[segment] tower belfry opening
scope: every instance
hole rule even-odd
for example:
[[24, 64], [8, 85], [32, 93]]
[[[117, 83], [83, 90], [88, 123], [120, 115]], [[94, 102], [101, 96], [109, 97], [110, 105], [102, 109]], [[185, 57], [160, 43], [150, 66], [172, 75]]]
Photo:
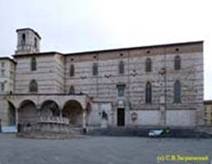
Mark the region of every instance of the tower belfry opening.
[[16, 30], [17, 34], [17, 48], [15, 52], [15, 54], [22, 54], [39, 53], [40, 51], [40, 44], [41, 38], [39, 34], [37, 32], [30, 28], [21, 28], [23, 29], [18, 29]]

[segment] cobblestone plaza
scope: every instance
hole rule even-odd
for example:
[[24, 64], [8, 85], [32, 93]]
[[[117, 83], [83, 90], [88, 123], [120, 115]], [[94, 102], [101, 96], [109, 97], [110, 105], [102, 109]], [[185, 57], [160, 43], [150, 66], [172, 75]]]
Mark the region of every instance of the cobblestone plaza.
[[[158, 138], [156, 139], [136, 137], [93, 137], [87, 136], [80, 138], [61, 140], [40, 140], [17, 138], [13, 135], [7, 135], [0, 135], [0, 164], [24, 164], [22, 163], [31, 164], [88, 164], [143, 164], [166, 163], [176, 164], [179, 163], [185, 163], [187, 162], [171, 161], [158, 161], [157, 158], [162, 155], [171, 155], [194, 156], [208, 156], [209, 161], [200, 161], [199, 163], [208, 164], [212, 157], [212, 139], [162, 139]], [[192, 164], [196, 162], [191, 161]]]

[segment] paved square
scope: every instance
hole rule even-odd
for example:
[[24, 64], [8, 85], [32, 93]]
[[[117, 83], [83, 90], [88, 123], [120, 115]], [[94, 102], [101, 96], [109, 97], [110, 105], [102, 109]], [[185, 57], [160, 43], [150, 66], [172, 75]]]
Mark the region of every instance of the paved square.
[[[166, 163], [180, 163], [178, 162], [157, 162], [157, 156], [165, 154], [166, 155], [172, 154], [187, 155], [208, 155], [211, 161], [212, 153], [212, 139], [156, 139], [133, 137], [93, 137], [87, 136], [84, 138], [78, 139], [56, 140], [49, 140], [29, 139], [17, 138], [13, 135], [0, 134], [0, 164], [60, 164], [58, 163], [65, 164], [143, 164]], [[210, 163], [208, 161], [204, 163]]]

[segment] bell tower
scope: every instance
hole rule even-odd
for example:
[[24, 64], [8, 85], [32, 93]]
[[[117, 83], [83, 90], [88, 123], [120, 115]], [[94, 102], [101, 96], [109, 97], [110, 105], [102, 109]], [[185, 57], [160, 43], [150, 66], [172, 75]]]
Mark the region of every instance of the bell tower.
[[41, 38], [39, 34], [37, 32], [30, 28], [21, 28], [23, 29], [18, 29], [16, 30], [17, 34], [17, 47], [15, 53], [16, 55], [21, 54], [22, 54], [39, 53], [40, 51], [40, 42]]

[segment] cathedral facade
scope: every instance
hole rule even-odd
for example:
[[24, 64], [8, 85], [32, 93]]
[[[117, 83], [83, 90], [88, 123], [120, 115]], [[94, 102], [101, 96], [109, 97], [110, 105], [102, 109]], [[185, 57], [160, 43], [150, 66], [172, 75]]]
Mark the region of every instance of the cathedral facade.
[[72, 127], [97, 127], [120, 126], [124, 127], [147, 126], [161, 126], [194, 127], [203, 124], [203, 60], [203, 41], [137, 47], [103, 50], [84, 52], [70, 53], [66, 54], [57, 52], [40, 52], [40, 44], [41, 36], [31, 28], [17, 29], [17, 48], [12, 58], [4, 57], [0, 58], [0, 66], [2, 75], [0, 78], [1, 85], [0, 102], [0, 117], [2, 126], [21, 125], [25, 125], [29, 126], [35, 124], [40, 121], [59, 122], [67, 123]]

